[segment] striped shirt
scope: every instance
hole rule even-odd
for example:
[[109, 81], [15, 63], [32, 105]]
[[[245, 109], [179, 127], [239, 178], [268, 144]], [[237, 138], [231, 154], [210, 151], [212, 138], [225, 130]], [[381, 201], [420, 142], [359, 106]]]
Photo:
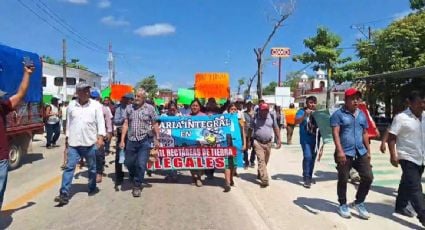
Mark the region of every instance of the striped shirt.
[[126, 109], [126, 118], [128, 121], [128, 139], [131, 141], [141, 141], [147, 137], [153, 137], [152, 128], [153, 124], [157, 121], [157, 115], [153, 106], [149, 104], [145, 103], [139, 108], [135, 108], [134, 106], [128, 106]]

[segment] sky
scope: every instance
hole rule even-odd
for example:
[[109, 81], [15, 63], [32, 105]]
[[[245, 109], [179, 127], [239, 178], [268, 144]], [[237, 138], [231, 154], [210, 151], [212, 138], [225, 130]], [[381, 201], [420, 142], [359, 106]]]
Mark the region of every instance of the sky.
[[[229, 72], [232, 90], [236, 90], [238, 79], [242, 78], [249, 79], [256, 71], [256, 57], [252, 48], [262, 47], [271, 31], [278, 16], [274, 7], [280, 3], [289, 3], [289, 0], [107, 0], [1, 0], [0, 13], [0, 43], [6, 45], [59, 59], [62, 59], [62, 38], [67, 40], [67, 59], [76, 58], [91, 71], [107, 77], [108, 63], [108, 44], [111, 43], [116, 63], [116, 80], [125, 83], [134, 84], [147, 76], [155, 75], [159, 87], [177, 90], [177, 88], [193, 87], [195, 72]], [[307, 51], [303, 44], [303, 40], [314, 35], [318, 26], [325, 26], [342, 38], [343, 56], [355, 56], [353, 45], [357, 39], [366, 37], [355, 27], [369, 27], [373, 30], [381, 29], [410, 12], [408, 0], [297, 0], [292, 13], [275, 35], [265, 51], [264, 84], [278, 80], [278, 70], [275, 59], [270, 57], [270, 47], [290, 47], [292, 56]], [[302, 70], [306, 66], [289, 59], [283, 59], [282, 74], [283, 81], [287, 72]], [[312, 69], [306, 68], [307, 73], [313, 74]]]

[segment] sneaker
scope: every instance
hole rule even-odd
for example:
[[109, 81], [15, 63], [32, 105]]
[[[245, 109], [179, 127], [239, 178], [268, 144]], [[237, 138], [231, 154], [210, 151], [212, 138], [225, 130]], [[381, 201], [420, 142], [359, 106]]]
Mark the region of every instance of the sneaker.
[[337, 211], [340, 216], [344, 218], [351, 218], [351, 215], [348, 205], [344, 204], [342, 205], [340, 205]]
[[359, 204], [352, 203], [351, 206], [357, 211], [359, 215], [362, 219], [366, 219], [366, 220], [370, 218], [370, 215], [365, 206], [363, 202]]
[[54, 202], [58, 202], [60, 206], [61, 205], [65, 205], [69, 203], [69, 198], [68, 196], [64, 194], [60, 194], [60, 195], [54, 198]]
[[88, 192], [88, 196], [93, 196], [99, 192], [100, 191], [99, 188], [96, 187], [95, 189], [91, 190]]
[[141, 195], [141, 189], [137, 187], [135, 187], [132, 189], [132, 193], [133, 197], [140, 197]]
[[251, 162], [250, 166], [251, 168], [255, 168], [255, 163], [253, 162]]
[[404, 216], [409, 217], [411, 218], [415, 216], [413, 212], [411, 211], [406, 207], [404, 208], [399, 209], [397, 208], [395, 209], [395, 213], [397, 213]]
[[311, 179], [310, 178], [306, 178], [304, 181], [304, 187], [309, 189], [310, 187], [311, 189]]

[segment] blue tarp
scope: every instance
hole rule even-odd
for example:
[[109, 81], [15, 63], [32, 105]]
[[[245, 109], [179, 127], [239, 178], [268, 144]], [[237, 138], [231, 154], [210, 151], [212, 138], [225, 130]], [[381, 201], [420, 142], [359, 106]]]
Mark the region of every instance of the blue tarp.
[[35, 70], [30, 79], [30, 84], [24, 100], [26, 102], [42, 102], [42, 64], [40, 58], [37, 54], [13, 48], [6, 46], [0, 44], [0, 90], [7, 92], [6, 98], [16, 94], [22, 79], [23, 73], [23, 64], [22, 64], [24, 57], [29, 57], [33, 61], [35, 66]]

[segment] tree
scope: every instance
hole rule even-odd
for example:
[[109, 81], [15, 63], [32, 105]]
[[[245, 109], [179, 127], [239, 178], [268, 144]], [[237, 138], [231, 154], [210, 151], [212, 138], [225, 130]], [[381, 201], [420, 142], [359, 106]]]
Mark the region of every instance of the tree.
[[[342, 64], [350, 60], [350, 58], [340, 58], [341, 52], [342, 54], [342, 49], [338, 48], [341, 42], [341, 38], [337, 35], [331, 32], [327, 28], [323, 27], [319, 27], [317, 31], [315, 36], [310, 38], [304, 39], [304, 46], [311, 51], [302, 53], [301, 55], [295, 55], [293, 58], [294, 61], [299, 61], [305, 64], [310, 63], [314, 63], [313, 68], [314, 70], [318, 70], [320, 68], [327, 70], [330, 74], [331, 72], [337, 65]], [[328, 87], [326, 100], [326, 108], [329, 108], [330, 94], [330, 87]], [[330, 77], [328, 73], [327, 76], [328, 86], [330, 85]]]
[[46, 55], [42, 55], [42, 60], [47, 63], [51, 64], [55, 64], [57, 62], [51, 57]]
[[256, 56], [257, 64], [257, 94], [259, 99], [261, 99], [262, 95], [262, 72], [263, 62], [262, 64], [263, 53], [267, 47], [273, 37], [279, 28], [282, 27], [283, 22], [291, 15], [294, 9], [294, 4], [292, 0], [291, 0], [289, 4], [285, 4], [281, 3], [279, 4], [281, 5], [273, 4], [273, 6], [279, 18], [274, 20], [275, 21], [276, 21], [271, 32], [265, 42], [261, 48], [254, 48], [254, 52]]
[[425, 0], [409, 0], [410, 2], [410, 8], [413, 10], [423, 10], [425, 7]]
[[271, 82], [270, 81], [269, 85], [266, 86], [263, 90], [264, 95], [274, 95], [275, 93], [275, 89], [277, 86], [277, 82], [273, 82], [275, 81]]
[[257, 71], [252, 77], [251, 76], [247, 84], [247, 88], [244, 92], [244, 96], [247, 97], [249, 94], [250, 96], [251, 89], [253, 82], [255, 79], [257, 75]]
[[149, 98], [154, 98], [156, 94], [158, 91], [158, 86], [154, 75], [153, 75], [146, 77], [136, 84], [136, 87], [139, 88], [143, 88], [146, 92], [147, 93]]
[[245, 83], [245, 79], [244, 78], [240, 78], [239, 80], [238, 78], [238, 87], [237, 94], [239, 95], [240, 94], [241, 86], [243, 86]]

